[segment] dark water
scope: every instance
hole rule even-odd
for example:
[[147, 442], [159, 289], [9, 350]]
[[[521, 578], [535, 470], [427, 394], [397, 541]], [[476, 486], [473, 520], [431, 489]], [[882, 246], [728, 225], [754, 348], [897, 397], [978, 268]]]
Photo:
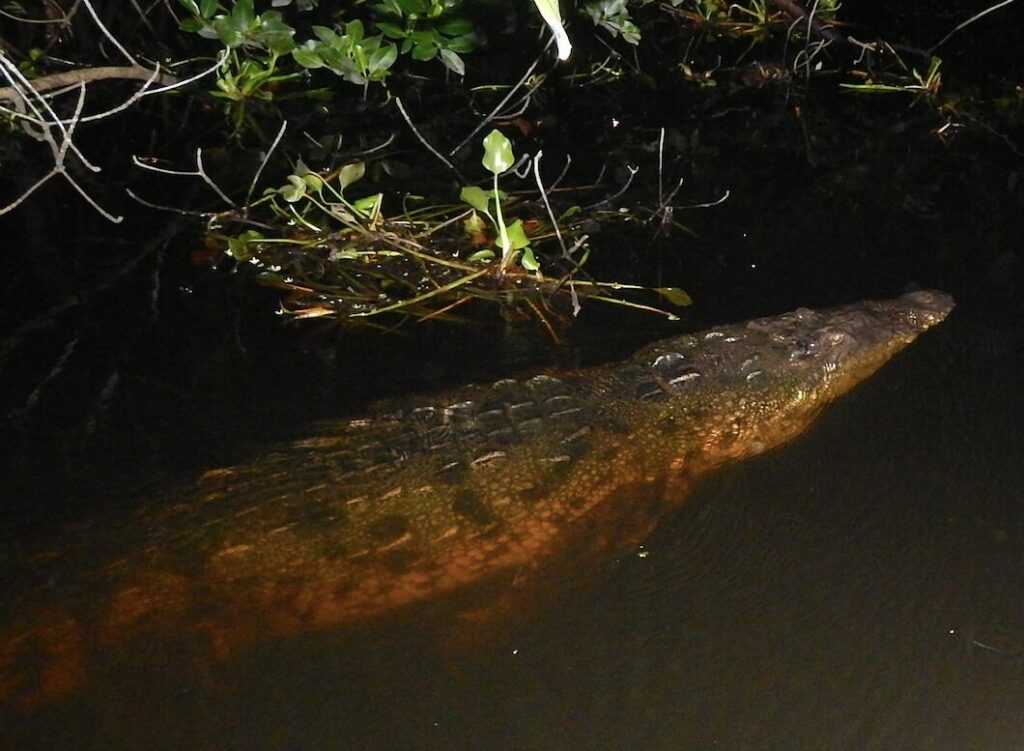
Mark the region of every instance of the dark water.
[[14, 749], [620, 749], [932, 749], [946, 751], [1017, 749], [1024, 745], [1024, 416], [1024, 337], [1019, 327], [968, 304], [827, 413], [807, 435], [781, 450], [723, 471], [708, 480], [636, 552], [556, 588], [556, 597], [496, 637], [481, 626], [478, 643], [465, 646], [474, 629], [445, 630], [445, 620], [430, 610], [356, 634], [318, 636], [250, 651], [208, 677], [112, 676], [101, 689], [28, 720], [5, 718], [0, 747]]

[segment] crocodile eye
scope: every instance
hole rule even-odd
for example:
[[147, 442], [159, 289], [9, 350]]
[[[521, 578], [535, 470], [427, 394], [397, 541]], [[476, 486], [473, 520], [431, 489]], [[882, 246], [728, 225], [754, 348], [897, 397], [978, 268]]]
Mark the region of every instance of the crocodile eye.
[[846, 339], [846, 334], [843, 332], [834, 332], [829, 335], [829, 342], [834, 345], [838, 344]]
[[790, 341], [790, 360], [794, 361], [803, 359], [812, 355], [813, 346], [811, 342], [805, 339], [797, 338]]
[[687, 359], [683, 354], [675, 352], [669, 352], [658, 356], [651, 365], [651, 368], [659, 375], [666, 378], [672, 378], [681, 371], [686, 369], [687, 363]]

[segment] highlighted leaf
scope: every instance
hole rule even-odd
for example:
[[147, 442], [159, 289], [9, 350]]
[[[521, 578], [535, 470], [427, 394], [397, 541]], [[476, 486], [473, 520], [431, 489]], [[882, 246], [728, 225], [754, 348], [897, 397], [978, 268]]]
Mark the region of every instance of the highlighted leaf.
[[475, 186], [465, 186], [460, 192], [460, 199], [478, 211], [489, 215], [488, 206], [490, 194], [479, 187]]
[[515, 163], [511, 143], [501, 132], [495, 129], [483, 139], [485, 151], [482, 161], [483, 166], [497, 176], [507, 170]]
[[572, 51], [572, 45], [563, 27], [558, 0], [533, 0], [544, 20], [551, 29], [555, 37], [558, 49], [558, 59], [567, 60]]
[[525, 247], [522, 253], [521, 264], [527, 271], [536, 272], [539, 270], [540, 266], [533, 253], [531, 247]]
[[306, 193], [307, 185], [305, 181], [297, 175], [293, 174], [288, 176], [289, 185], [281, 187], [278, 191], [287, 202], [294, 203], [300, 200]]
[[673, 304], [677, 306], [684, 307], [692, 305], [692, 300], [688, 294], [683, 290], [677, 287], [661, 287], [653, 290]]
[[512, 248], [517, 250], [528, 247], [530, 241], [523, 228], [522, 220], [517, 220], [506, 228], [506, 232]]
[[457, 75], [461, 76], [465, 76], [465, 66], [463, 61], [459, 55], [451, 49], [445, 48], [440, 48], [439, 53], [442, 63], [450, 70]]
[[365, 163], [361, 162], [356, 162], [345, 165], [341, 168], [338, 175], [339, 188], [342, 192], [350, 185], [362, 178], [365, 173]]

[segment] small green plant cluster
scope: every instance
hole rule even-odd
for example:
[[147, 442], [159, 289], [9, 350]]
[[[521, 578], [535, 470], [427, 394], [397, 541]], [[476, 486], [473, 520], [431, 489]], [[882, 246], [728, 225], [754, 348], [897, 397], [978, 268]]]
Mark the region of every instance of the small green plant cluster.
[[[748, 23], [758, 23], [763, 24], [769, 22], [777, 11], [769, 8], [770, 0], [743, 0], [743, 2], [731, 2], [727, 0], [670, 0], [671, 7], [695, 13], [706, 22], [727, 23], [744, 20]], [[833, 21], [840, 4], [839, 0], [818, 0], [814, 5], [814, 17], [822, 21]]]
[[[386, 0], [371, 7], [374, 15], [368, 19], [341, 17], [334, 26], [310, 25], [310, 37], [302, 40], [296, 27], [286, 22], [280, 7], [290, 7], [294, 15], [314, 10], [318, 0], [275, 0], [275, 8], [257, 14], [253, 0], [231, 0], [230, 4], [216, 0], [177, 0], [189, 15], [179, 20], [181, 30], [221, 42], [227, 53], [216, 77], [214, 96], [229, 100], [228, 115], [237, 133], [247, 121], [255, 127], [246, 110], [247, 101], [269, 102], [282, 98], [278, 93], [280, 84], [298, 79], [303, 71], [324, 69], [357, 86], [383, 83], [402, 54], [420, 62], [439, 58], [445, 67], [461, 75], [466, 71], [461, 55], [474, 49], [474, 24], [459, 14], [462, 0]], [[311, 89], [289, 95], [316, 98], [330, 96], [329, 89]]]
[[[527, 271], [539, 271], [539, 264], [534, 255], [521, 220], [517, 220], [510, 225], [506, 224], [502, 211], [502, 201], [504, 196], [498, 187], [498, 177], [513, 166], [514, 158], [511, 143], [499, 130], [493, 130], [483, 141], [484, 151], [482, 165], [493, 174], [493, 188], [490, 193], [477, 186], [466, 186], [462, 190], [459, 197], [474, 209], [488, 217], [496, 229], [502, 269], [506, 270], [518, 259]], [[472, 233], [482, 231], [477, 215], [467, 219], [467, 230]], [[475, 260], [489, 260], [495, 257], [494, 251], [486, 249], [473, 254]], [[493, 199], [494, 213], [489, 208]]]
[[281, 11], [271, 10], [258, 15], [254, 9], [253, 0], [236, 0], [229, 10], [216, 0], [179, 0], [180, 4], [193, 15], [180, 21], [180, 28], [185, 31], [195, 33], [206, 38], [217, 38], [229, 49], [243, 48], [251, 49], [268, 50], [279, 55], [289, 52], [295, 47], [294, 37], [295, 29], [285, 23]]
[[398, 56], [398, 51], [394, 44], [386, 42], [381, 35], [366, 37], [363, 22], [357, 19], [349, 22], [338, 32], [325, 26], [314, 26], [313, 31], [317, 38], [306, 42], [290, 51], [296, 62], [308, 69], [325, 68], [354, 84], [365, 85], [370, 82], [380, 82], [385, 79]]
[[862, 83], [843, 83], [839, 86], [845, 90], [861, 93], [909, 93], [917, 96], [932, 97], [937, 95], [942, 85], [941, 58], [931, 56], [927, 69], [923, 74], [916, 68], [908, 66], [895, 54], [893, 56], [897, 67], [895, 71], [871, 76], [862, 76], [867, 79]]
[[[255, 13], [253, 0], [234, 0], [229, 7], [218, 0], [178, 0], [190, 15], [179, 22], [182, 30], [220, 41], [230, 51], [241, 51], [256, 59], [265, 58], [276, 64], [280, 57], [290, 54], [295, 63], [306, 69], [324, 68], [357, 85], [383, 81], [400, 54], [423, 62], [438, 57], [446, 67], [461, 74], [465, 71], [461, 55], [474, 49], [473, 23], [459, 14], [462, 0], [386, 0], [371, 7], [378, 17], [371, 22], [378, 34], [368, 34], [362, 19], [341, 20], [332, 28], [314, 25], [311, 29], [314, 37], [296, 42], [296, 28], [288, 24], [279, 9]], [[316, 8], [316, 1], [306, 0], [295, 5], [295, 11], [300, 13]], [[275, 2], [275, 7], [292, 4]], [[273, 68], [264, 62], [263, 69]]]
[[[740, 3], [727, 0], [669, 0], [667, 6], [675, 15], [688, 18], [705, 28], [724, 35], [737, 35], [752, 36], [762, 41], [767, 39], [774, 25], [788, 25], [793, 19], [784, 19], [781, 13], [771, 5], [770, 0], [744, 0]], [[583, 9], [595, 25], [633, 45], [639, 44], [642, 36], [641, 28], [632, 17], [631, 11], [650, 5], [656, 5], [655, 0], [587, 0], [583, 5]], [[819, 0], [815, 5], [815, 19], [826, 22], [833, 20], [839, 5], [838, 0]]]
[[633, 45], [639, 44], [641, 37], [640, 29], [631, 17], [627, 0], [590, 0], [582, 6], [594, 25], [606, 30], [614, 37], [620, 36], [626, 42]]
[[471, 51], [475, 48], [473, 24], [466, 18], [456, 14], [461, 10], [462, 0], [384, 0], [373, 6], [386, 20], [378, 21], [375, 26], [386, 37], [400, 43], [400, 53], [410, 55], [414, 60], [427, 61], [437, 58], [450, 70], [459, 75], [465, 74], [465, 65], [460, 55]]
[[[211, 228], [211, 237], [221, 240], [235, 261], [257, 267], [261, 282], [286, 292], [281, 312], [298, 318], [331, 317], [347, 324], [386, 328], [408, 319], [444, 318], [452, 321], [454, 309], [474, 300], [498, 305], [506, 315], [535, 318], [554, 337], [568, 310], [578, 310], [580, 299], [589, 298], [672, 315], [619, 297], [623, 291], [644, 289], [635, 286], [593, 281], [581, 273], [589, 251], [582, 239], [560, 252], [535, 253], [535, 245], [563, 236], [573, 239], [570, 210], [548, 222], [531, 216], [530, 204], [510, 199], [499, 187], [499, 179], [515, 162], [511, 142], [496, 129], [485, 138], [482, 163], [493, 179], [489, 190], [471, 184], [461, 189], [462, 206], [437, 206], [405, 211], [397, 216], [384, 216], [382, 193], [350, 198], [346, 191], [366, 174], [365, 164], [357, 161], [322, 175], [299, 163], [280, 187], [268, 189], [246, 212], [246, 216], [221, 216]], [[689, 304], [689, 297], [676, 287], [653, 290], [675, 305]], [[270, 210], [269, 218], [257, 221], [262, 207]], [[510, 210], [523, 215], [510, 222], [505, 218]], [[222, 229], [234, 225], [240, 229], [232, 234]]]

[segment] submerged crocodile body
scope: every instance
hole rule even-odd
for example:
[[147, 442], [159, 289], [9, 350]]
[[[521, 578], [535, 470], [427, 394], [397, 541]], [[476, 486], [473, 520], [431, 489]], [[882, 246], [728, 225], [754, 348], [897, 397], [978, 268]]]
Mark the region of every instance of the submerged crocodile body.
[[5, 577], [17, 576], [20, 586], [0, 602], [0, 702], [32, 704], [60, 698], [80, 685], [92, 660], [150, 643], [200, 642], [221, 658], [248, 643], [360, 621], [502, 577], [519, 577], [583, 555], [604, 555], [639, 541], [665, 509], [681, 503], [692, 480], [722, 463], [762, 452], [801, 433], [825, 404], [849, 390], [951, 310], [953, 301], [941, 292], [916, 292], [891, 301], [861, 303], [825, 311], [805, 310], [660, 341], [622, 363], [561, 375], [543, 375], [470, 387], [409, 403], [384, 405], [367, 417], [324, 425], [311, 437], [277, 448], [245, 465], [206, 472], [193, 486], [165, 494], [118, 522], [70, 529], [43, 545], [14, 543], [2, 552]]

